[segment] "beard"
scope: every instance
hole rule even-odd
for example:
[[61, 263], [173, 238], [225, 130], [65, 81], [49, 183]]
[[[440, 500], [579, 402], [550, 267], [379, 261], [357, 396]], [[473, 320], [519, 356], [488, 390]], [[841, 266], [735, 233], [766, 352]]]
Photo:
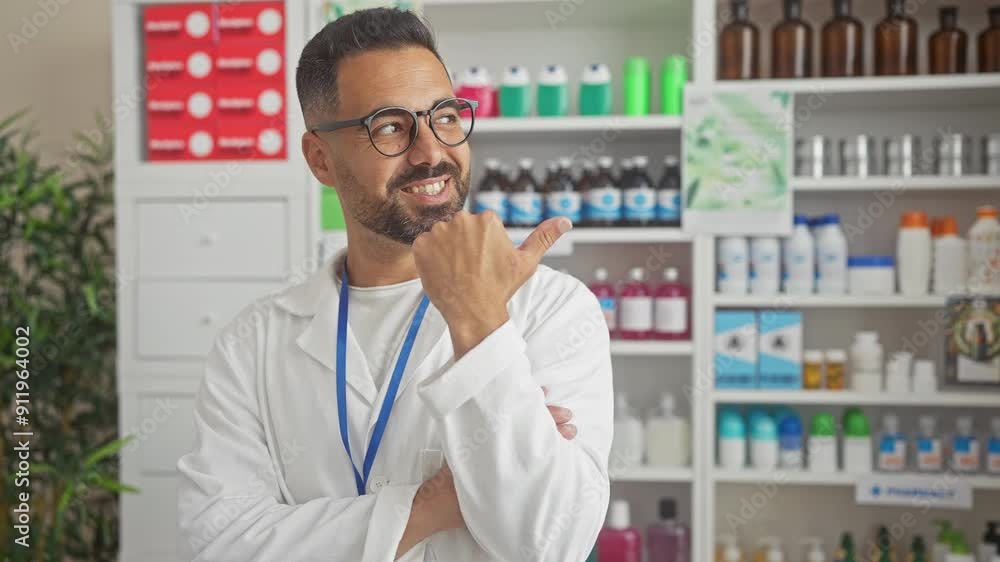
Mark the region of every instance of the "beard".
[[[435, 223], [448, 220], [464, 208], [469, 191], [470, 175], [462, 175], [457, 165], [443, 161], [436, 166], [415, 167], [403, 174], [392, 178], [386, 185], [387, 195], [383, 198], [367, 192], [354, 175], [344, 178], [345, 188], [340, 192], [346, 201], [345, 208], [357, 222], [377, 234], [406, 245], [412, 245], [417, 236], [430, 230]], [[451, 200], [443, 204], [410, 208], [402, 201], [401, 188], [409, 183], [449, 174], [454, 187]]]

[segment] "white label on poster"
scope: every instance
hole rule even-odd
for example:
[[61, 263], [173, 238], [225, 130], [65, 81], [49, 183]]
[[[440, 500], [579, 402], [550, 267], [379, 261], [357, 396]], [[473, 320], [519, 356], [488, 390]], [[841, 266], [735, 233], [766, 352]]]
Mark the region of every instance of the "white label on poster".
[[973, 504], [972, 488], [969, 482], [959, 475], [950, 473], [931, 475], [888, 475], [875, 474], [859, 478], [856, 485], [856, 503], [860, 505], [882, 505], [942, 508], [970, 510]]

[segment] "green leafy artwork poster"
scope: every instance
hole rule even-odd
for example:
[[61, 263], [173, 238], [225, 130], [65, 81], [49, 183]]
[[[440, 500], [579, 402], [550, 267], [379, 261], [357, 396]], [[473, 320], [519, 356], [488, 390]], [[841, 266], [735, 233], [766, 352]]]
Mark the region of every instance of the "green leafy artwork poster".
[[792, 195], [789, 181], [793, 144], [793, 102], [790, 92], [747, 87], [744, 92], [728, 89], [723, 91], [693, 87], [687, 89], [682, 146], [683, 226], [688, 232], [720, 234], [787, 234], [791, 231]]

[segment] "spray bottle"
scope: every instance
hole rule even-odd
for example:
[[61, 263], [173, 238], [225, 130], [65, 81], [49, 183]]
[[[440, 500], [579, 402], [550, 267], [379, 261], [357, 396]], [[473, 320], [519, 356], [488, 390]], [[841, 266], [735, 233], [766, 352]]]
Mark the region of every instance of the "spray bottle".
[[856, 562], [856, 558], [853, 537], [849, 532], [842, 533], [842, 535], [839, 547], [834, 558], [834, 562]]
[[826, 555], [823, 546], [823, 542], [821, 538], [815, 537], [807, 537], [802, 542], [806, 548], [803, 560], [805, 562], [827, 562]]
[[932, 550], [932, 558], [934, 562], [945, 562], [947, 556], [950, 551], [950, 537], [952, 526], [950, 521], [944, 520], [936, 520], [932, 523], [937, 527], [938, 532]]

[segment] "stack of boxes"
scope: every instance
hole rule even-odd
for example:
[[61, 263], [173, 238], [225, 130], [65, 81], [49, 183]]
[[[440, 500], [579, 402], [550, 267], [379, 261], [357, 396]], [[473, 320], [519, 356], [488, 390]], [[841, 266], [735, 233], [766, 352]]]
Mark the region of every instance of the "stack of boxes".
[[283, 2], [243, 2], [219, 4], [200, 3], [146, 6], [143, 13], [143, 28], [145, 52], [147, 159], [153, 161], [227, 160], [277, 160], [286, 158], [285, 18]]
[[802, 389], [802, 313], [786, 311], [750, 311], [722, 310], [715, 313], [714, 357], [715, 387], [719, 389], [736, 390], [760, 389], [779, 390]]

